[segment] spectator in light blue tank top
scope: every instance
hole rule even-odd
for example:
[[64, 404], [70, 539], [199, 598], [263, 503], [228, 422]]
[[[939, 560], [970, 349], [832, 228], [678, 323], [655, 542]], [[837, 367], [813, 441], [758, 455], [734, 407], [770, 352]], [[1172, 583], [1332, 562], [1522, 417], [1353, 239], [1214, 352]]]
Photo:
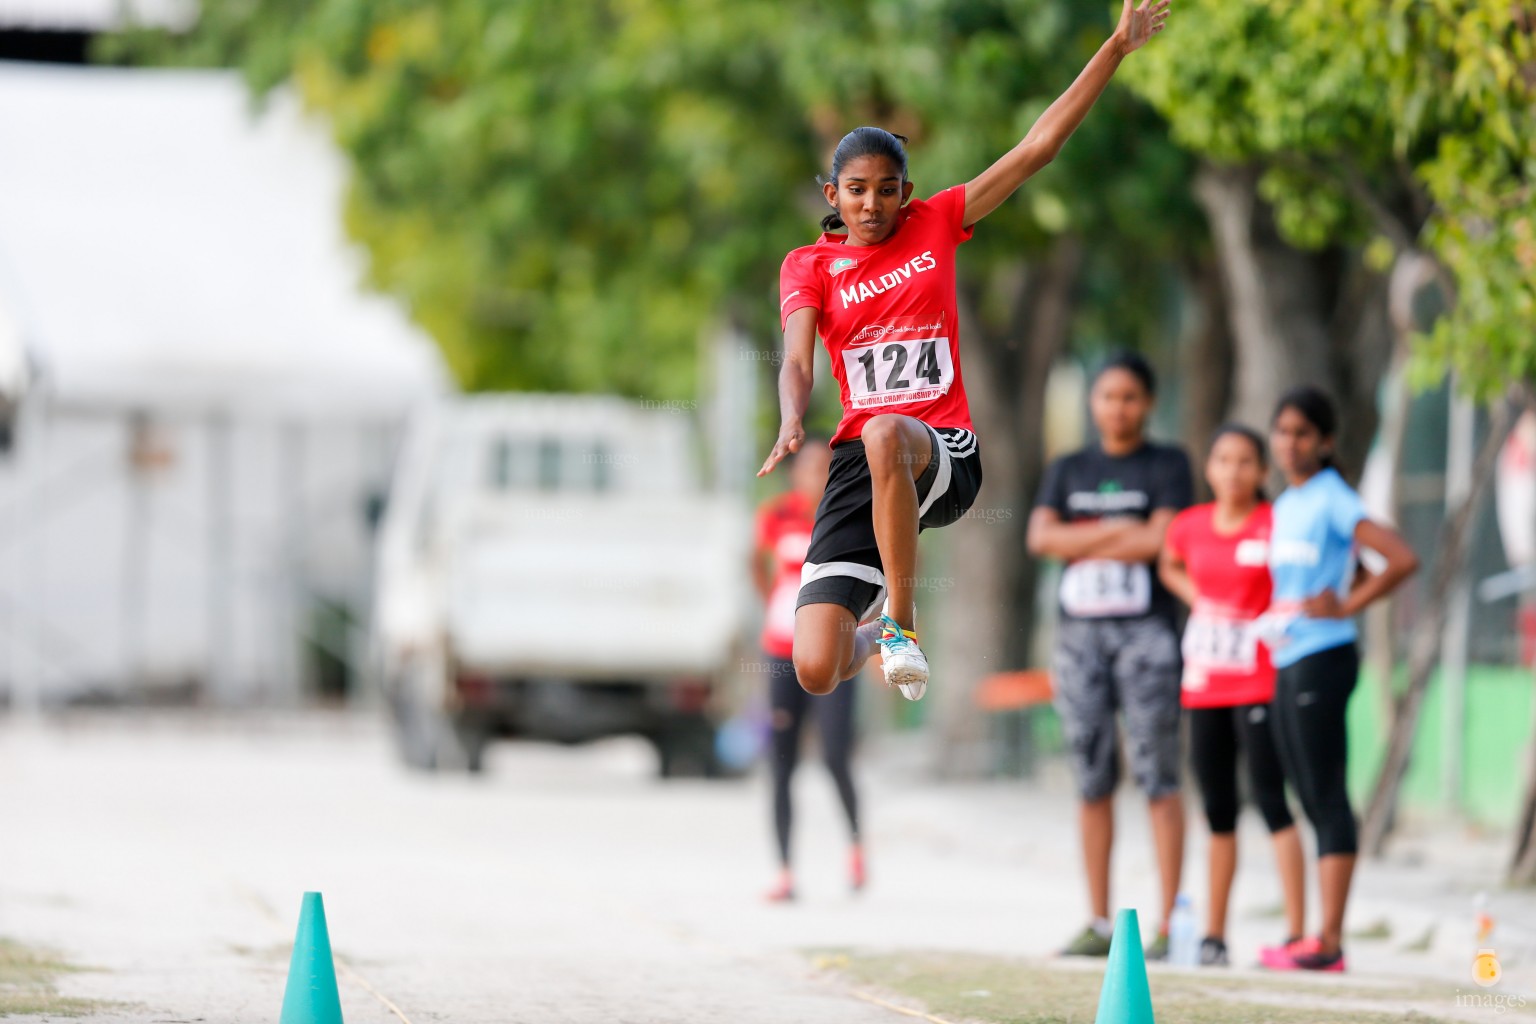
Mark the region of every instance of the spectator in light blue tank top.
[[[1322, 933], [1261, 952], [1261, 962], [1274, 969], [1344, 971], [1341, 941], [1343, 919], [1357, 851], [1356, 823], [1346, 790], [1345, 711], [1359, 671], [1354, 616], [1391, 591], [1418, 568], [1417, 557], [1395, 530], [1369, 519], [1359, 498], [1332, 465], [1336, 417], [1332, 402], [1320, 390], [1304, 387], [1289, 391], [1279, 402], [1272, 424], [1271, 445], [1275, 460], [1289, 487], [1274, 504], [1269, 562], [1273, 580], [1273, 614], [1286, 625], [1271, 647], [1278, 674], [1270, 717], [1281, 762], [1317, 834]], [[1357, 575], [1355, 553], [1360, 546], [1374, 550], [1387, 560], [1382, 572]]]
[[1305, 656], [1355, 641], [1358, 633], [1353, 618], [1313, 617], [1299, 614], [1308, 600], [1329, 590], [1342, 600], [1346, 595], [1356, 569], [1355, 530], [1367, 517], [1360, 497], [1331, 465], [1282, 493], [1274, 506], [1275, 524], [1271, 539], [1270, 561], [1275, 611], [1299, 613], [1287, 621], [1284, 635], [1273, 647], [1273, 662], [1278, 667], [1294, 664]]

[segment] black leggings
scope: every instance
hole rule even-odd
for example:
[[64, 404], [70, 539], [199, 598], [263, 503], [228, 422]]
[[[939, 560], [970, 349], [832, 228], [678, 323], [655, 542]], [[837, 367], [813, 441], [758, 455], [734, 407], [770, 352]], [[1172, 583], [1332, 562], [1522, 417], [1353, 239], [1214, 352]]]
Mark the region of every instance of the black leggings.
[[1285, 796], [1285, 776], [1271, 728], [1269, 704], [1246, 705], [1189, 709], [1191, 761], [1202, 796], [1211, 833], [1221, 836], [1235, 832], [1239, 808], [1238, 759], [1240, 751], [1246, 763], [1251, 794], [1272, 834], [1295, 824]]
[[790, 862], [790, 839], [792, 819], [791, 781], [798, 762], [802, 728], [807, 716], [813, 714], [819, 721], [823, 757], [836, 785], [854, 841], [859, 838], [858, 803], [850, 766], [854, 735], [854, 714], [857, 680], [848, 680], [827, 695], [810, 695], [798, 683], [792, 660], [769, 657], [768, 661], [773, 730], [771, 759], [774, 791], [774, 815], [777, 840], [781, 861], [786, 867]]
[[1346, 789], [1347, 740], [1345, 711], [1358, 677], [1359, 659], [1353, 643], [1318, 652], [1279, 669], [1275, 697], [1272, 704], [1275, 735], [1284, 770], [1316, 832], [1318, 856], [1357, 853], [1357, 827]]

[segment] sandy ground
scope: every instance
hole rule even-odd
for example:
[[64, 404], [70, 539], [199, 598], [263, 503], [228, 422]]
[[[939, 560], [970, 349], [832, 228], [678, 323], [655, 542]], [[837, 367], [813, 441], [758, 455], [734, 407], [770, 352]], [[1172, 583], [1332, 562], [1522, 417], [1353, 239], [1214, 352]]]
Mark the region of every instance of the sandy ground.
[[[34, 723], [0, 721], [0, 936], [53, 948], [92, 970], [59, 979], [63, 993], [113, 1002], [90, 1022], [275, 1021], [302, 892], [323, 891], [350, 1024], [381, 1022], [869, 1022], [901, 1019], [851, 996], [845, 983], [815, 970], [806, 950], [951, 951], [1045, 957], [1085, 921], [1069, 787], [1057, 768], [1035, 781], [942, 786], [925, 780], [912, 747], [894, 738], [867, 750], [862, 765], [872, 885], [858, 898], [845, 890], [843, 830], [828, 781], [813, 760], [799, 778], [801, 901], [785, 908], [760, 901], [772, 871], [765, 781], [659, 783], [648, 747], [624, 740], [578, 749], [502, 743], [483, 778], [413, 776], [396, 766], [380, 723], [364, 713], [272, 717], [88, 716]], [[1441, 979], [1472, 993], [1473, 893], [1490, 889], [1505, 993], [1536, 991], [1536, 896], [1497, 889], [1506, 841], [1447, 827], [1405, 836], [1388, 860], [1362, 869], [1349, 925], [1382, 935], [1348, 944], [1355, 977]], [[1240, 964], [1280, 933], [1277, 894], [1262, 828], [1248, 820], [1229, 942]], [[1150, 921], [1156, 893], [1141, 801], [1128, 792], [1120, 808], [1115, 897]], [[1193, 814], [1187, 890], [1202, 893], [1203, 830]]]

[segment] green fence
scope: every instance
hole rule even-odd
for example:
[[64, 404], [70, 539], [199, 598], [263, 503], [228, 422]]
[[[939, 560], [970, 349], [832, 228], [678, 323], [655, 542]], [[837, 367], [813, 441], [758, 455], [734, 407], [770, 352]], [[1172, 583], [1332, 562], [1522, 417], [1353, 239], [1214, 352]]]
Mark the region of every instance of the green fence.
[[[1475, 822], [1496, 827], [1511, 827], [1515, 822], [1525, 777], [1526, 751], [1531, 738], [1536, 678], [1529, 669], [1473, 666], [1467, 674], [1465, 728], [1458, 800], [1449, 800], [1444, 788], [1445, 737], [1443, 727], [1443, 691], [1437, 675], [1426, 694], [1412, 756], [1401, 797], [1401, 805], [1406, 811], [1436, 814], [1458, 811]], [[1367, 672], [1352, 698], [1348, 713], [1350, 753], [1349, 782], [1351, 793], [1362, 813], [1385, 753], [1389, 726], [1378, 690]]]
[[[1445, 736], [1442, 725], [1442, 689], [1436, 676], [1426, 694], [1410, 766], [1401, 795], [1401, 807], [1408, 812], [1435, 816], [1456, 812], [1477, 823], [1500, 829], [1514, 826], [1525, 780], [1527, 750], [1532, 738], [1536, 678], [1529, 669], [1475, 666], [1468, 670], [1461, 782], [1457, 801], [1448, 800], [1444, 785]], [[1348, 712], [1350, 755], [1348, 784], [1358, 812], [1362, 814], [1384, 757], [1390, 721], [1368, 671], [1353, 695]], [[991, 716], [995, 772], [1007, 776], [1029, 775], [1037, 756], [1059, 756], [1065, 751], [1059, 723], [1051, 707]]]

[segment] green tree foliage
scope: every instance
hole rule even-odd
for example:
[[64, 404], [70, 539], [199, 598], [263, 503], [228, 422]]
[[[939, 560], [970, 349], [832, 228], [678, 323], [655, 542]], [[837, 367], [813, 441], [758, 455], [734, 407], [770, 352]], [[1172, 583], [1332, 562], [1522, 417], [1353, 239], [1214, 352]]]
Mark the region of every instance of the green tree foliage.
[[[406, 299], [466, 387], [604, 388], [669, 398], [693, 392], [699, 333], [726, 318], [774, 340], [777, 267], [786, 250], [813, 240], [823, 206], [814, 178], [838, 136], [860, 122], [882, 123], [913, 136], [919, 195], [971, 177], [1012, 144], [1080, 68], [1111, 27], [1108, 7], [1042, 0], [879, 0], [831, 5], [800, 0], [765, 5], [703, 0], [515, 0], [203, 0], [201, 23], [187, 39], [131, 35], [109, 42], [109, 58], [241, 66], [258, 92], [291, 80], [309, 104], [327, 115], [355, 170], [347, 214], [350, 231], [370, 250], [373, 283]], [[964, 270], [982, 293], [996, 265], [1028, 259], [1068, 231], [1115, 242], [1093, 250], [1092, 286], [1111, 301], [1085, 306], [1084, 332], [1117, 342], [1147, 341], [1163, 324], [1158, 300], [1167, 280], [1149, 256], [1192, 234], [1185, 161], [1147, 107], [1118, 90], [1024, 198], [995, 215], [968, 250]]]
[[403, 296], [467, 388], [612, 389], [663, 397], [691, 394], [699, 331], [751, 280], [765, 297], [778, 258], [801, 237], [785, 208], [784, 182], [815, 173], [802, 121], [779, 101], [778, 75], [749, 6], [697, 0], [684, 4], [377, 0], [261, 1], [236, 6], [210, 0], [192, 40], [163, 43], [159, 53], [182, 63], [239, 63], [259, 91], [291, 79], [307, 103], [325, 114], [355, 168], [347, 213], [349, 229], [369, 248], [374, 283]]
[[1380, 267], [1412, 247], [1426, 251], [1440, 263], [1452, 306], [1416, 348], [1419, 379], [1438, 380], [1453, 369], [1468, 390], [1485, 397], [1497, 394], [1512, 380], [1536, 380], [1536, 10], [1507, 0], [1303, 0], [1282, 6], [1257, 0], [1179, 0], [1178, 47], [1154, 48], [1130, 70], [1134, 84], [1172, 123], [1175, 139], [1202, 155], [1224, 162], [1258, 161], [1266, 168], [1262, 191], [1275, 205], [1282, 230], [1293, 242], [1314, 247], [1333, 240], [1359, 243]]

